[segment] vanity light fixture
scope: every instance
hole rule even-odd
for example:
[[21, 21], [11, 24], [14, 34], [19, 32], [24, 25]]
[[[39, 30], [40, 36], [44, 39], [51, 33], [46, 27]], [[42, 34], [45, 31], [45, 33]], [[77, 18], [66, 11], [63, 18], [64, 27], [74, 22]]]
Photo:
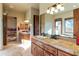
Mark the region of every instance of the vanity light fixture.
[[47, 14], [52, 14], [57, 13], [61, 11], [64, 11], [64, 7], [63, 3], [57, 3], [47, 9]]
[[24, 22], [29, 23], [29, 20], [25, 20]]

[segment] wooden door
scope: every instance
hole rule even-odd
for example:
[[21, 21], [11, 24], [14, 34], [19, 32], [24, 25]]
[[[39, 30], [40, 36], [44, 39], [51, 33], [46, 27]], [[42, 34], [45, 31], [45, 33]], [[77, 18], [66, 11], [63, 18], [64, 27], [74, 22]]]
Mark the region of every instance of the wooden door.
[[34, 35], [39, 35], [39, 16], [38, 15], [34, 15]]
[[74, 18], [74, 35], [77, 35], [75, 36], [79, 35], [79, 7], [77, 10], [76, 8], [73, 12]]
[[6, 45], [7, 43], [7, 15], [3, 15], [3, 45]]

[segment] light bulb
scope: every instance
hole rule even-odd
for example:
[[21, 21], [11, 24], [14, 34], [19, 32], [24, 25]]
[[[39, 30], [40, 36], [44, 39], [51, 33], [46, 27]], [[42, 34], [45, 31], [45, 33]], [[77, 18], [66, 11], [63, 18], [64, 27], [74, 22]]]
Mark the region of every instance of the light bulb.
[[55, 13], [58, 13], [58, 9], [55, 9]]
[[48, 8], [47, 13], [50, 13], [50, 10]]
[[57, 6], [57, 9], [60, 9], [61, 7], [61, 5], [59, 3]]
[[51, 7], [51, 11], [54, 11], [56, 9], [53, 7]]
[[60, 9], [60, 11], [64, 11], [64, 7], [62, 6]]

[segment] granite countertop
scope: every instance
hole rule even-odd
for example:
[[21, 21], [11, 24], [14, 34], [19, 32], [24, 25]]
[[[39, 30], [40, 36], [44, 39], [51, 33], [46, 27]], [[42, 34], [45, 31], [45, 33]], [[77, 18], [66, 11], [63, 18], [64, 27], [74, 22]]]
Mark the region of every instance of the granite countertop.
[[39, 36], [35, 36], [32, 38], [38, 38], [36, 39], [42, 42], [50, 45], [54, 47], [64, 51], [75, 55], [79, 55], [79, 46], [72, 42], [61, 39], [56, 40], [54, 39], [50, 39], [49, 37]]

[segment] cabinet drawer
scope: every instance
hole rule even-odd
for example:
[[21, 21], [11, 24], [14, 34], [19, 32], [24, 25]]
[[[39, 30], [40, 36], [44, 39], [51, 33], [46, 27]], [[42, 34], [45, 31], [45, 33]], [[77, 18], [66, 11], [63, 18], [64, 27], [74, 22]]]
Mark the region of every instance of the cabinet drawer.
[[58, 56], [73, 56], [71, 54], [64, 52], [60, 50], [58, 50]]
[[44, 44], [44, 49], [49, 52], [56, 56], [57, 54], [57, 49], [55, 48]]
[[44, 51], [44, 56], [54, 56], [52, 54], [46, 51]]

